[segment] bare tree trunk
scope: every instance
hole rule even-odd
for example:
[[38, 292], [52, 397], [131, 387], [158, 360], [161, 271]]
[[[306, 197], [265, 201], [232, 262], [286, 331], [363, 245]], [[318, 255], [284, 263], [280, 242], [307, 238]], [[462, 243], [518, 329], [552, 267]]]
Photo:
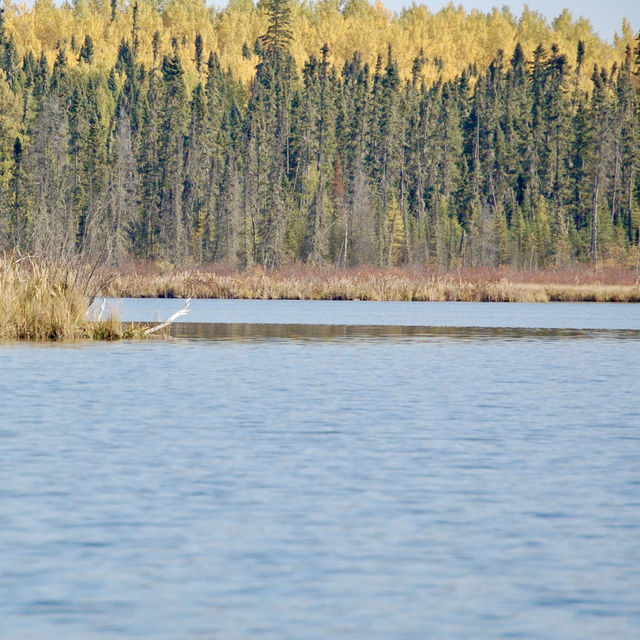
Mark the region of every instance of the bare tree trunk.
[[619, 137], [618, 135], [615, 142], [615, 160], [613, 182], [611, 208], [611, 214], [614, 225], [617, 221], [617, 201], [619, 180], [620, 166]]
[[[628, 191], [628, 237], [631, 243], [633, 241], [632, 222], [633, 201], [634, 181], [634, 170], [633, 165], [630, 170], [629, 184]], [[640, 242], [637, 243], [640, 245]]]
[[598, 204], [600, 181], [600, 167], [598, 167], [594, 182], [594, 187], [592, 201], [592, 218], [591, 241], [591, 254], [593, 263], [597, 271], [598, 262], [597, 257], [597, 236], [598, 214]]

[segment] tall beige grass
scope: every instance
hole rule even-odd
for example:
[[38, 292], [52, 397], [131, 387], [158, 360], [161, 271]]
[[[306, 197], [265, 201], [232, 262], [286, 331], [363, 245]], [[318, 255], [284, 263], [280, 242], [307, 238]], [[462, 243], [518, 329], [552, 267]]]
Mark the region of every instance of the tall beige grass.
[[119, 297], [153, 297], [341, 300], [410, 301], [471, 301], [526, 302], [569, 301], [640, 302], [640, 288], [628, 273], [594, 274], [587, 270], [560, 273], [550, 272], [522, 272], [498, 270], [485, 271], [477, 270], [458, 273], [441, 273], [428, 271], [395, 269], [357, 268], [338, 271], [304, 266], [272, 271], [268, 271], [258, 268], [246, 271], [208, 270], [199, 268], [163, 273], [147, 268], [135, 268], [114, 275], [104, 291], [108, 295]]
[[138, 327], [123, 326], [115, 317], [99, 322], [90, 322], [87, 318], [89, 303], [79, 282], [77, 273], [61, 266], [49, 265], [31, 258], [19, 258], [7, 255], [0, 257], [0, 340], [19, 340], [40, 341], [63, 340], [110, 340], [134, 337], [142, 333]]

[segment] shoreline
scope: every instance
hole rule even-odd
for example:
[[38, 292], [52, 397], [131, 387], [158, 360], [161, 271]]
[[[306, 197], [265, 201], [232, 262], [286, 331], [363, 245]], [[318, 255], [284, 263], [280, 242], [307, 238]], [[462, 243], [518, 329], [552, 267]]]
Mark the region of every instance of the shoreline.
[[340, 270], [301, 265], [268, 271], [258, 267], [243, 271], [233, 270], [220, 264], [172, 271], [153, 263], [135, 263], [119, 270], [46, 264], [35, 259], [0, 255], [0, 341], [65, 341], [110, 340], [143, 338], [163, 328], [188, 311], [189, 302], [163, 324], [155, 326], [121, 323], [116, 313], [103, 319], [104, 302], [99, 308], [93, 304], [95, 297], [136, 298], [295, 300], [478, 302], [611, 302], [626, 303], [640, 302], [640, 285], [631, 269], [613, 268], [596, 273], [587, 269], [558, 272], [528, 272], [500, 269], [440, 273], [426, 269], [357, 267]]
[[362, 267], [339, 270], [306, 266], [298, 266], [269, 271], [259, 268], [243, 271], [227, 269], [222, 266], [200, 267], [162, 272], [153, 265], [138, 264], [122, 270], [110, 272], [100, 294], [109, 297], [134, 298], [251, 299], [305, 300], [517, 302], [603, 302], [640, 303], [640, 285], [631, 269], [610, 269], [597, 274], [587, 268], [557, 272], [545, 271], [531, 272], [497, 269], [439, 273], [427, 270]]

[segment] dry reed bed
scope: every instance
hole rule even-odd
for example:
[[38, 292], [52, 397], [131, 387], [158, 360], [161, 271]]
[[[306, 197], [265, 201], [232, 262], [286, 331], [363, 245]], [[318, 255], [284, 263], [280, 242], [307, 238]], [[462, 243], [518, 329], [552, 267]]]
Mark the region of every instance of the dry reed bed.
[[623, 282], [605, 283], [599, 281], [581, 282], [576, 275], [575, 282], [563, 282], [558, 277], [556, 282], [519, 281], [523, 274], [477, 273], [459, 275], [426, 273], [414, 271], [371, 269], [354, 269], [336, 272], [310, 268], [269, 272], [259, 269], [243, 272], [220, 272], [195, 269], [163, 274], [136, 271], [115, 274], [104, 291], [105, 295], [120, 297], [281, 299], [404, 301], [462, 301], [535, 302], [563, 301], [580, 302], [640, 302], [640, 286], [636, 283]]
[[5, 256], [0, 258], [0, 340], [50, 341], [55, 340], [113, 340], [141, 336], [142, 328], [131, 325], [125, 326], [114, 317], [100, 322], [92, 322], [87, 319], [89, 305], [82, 288], [78, 283], [77, 274], [63, 267], [53, 266], [31, 259], [20, 259]]

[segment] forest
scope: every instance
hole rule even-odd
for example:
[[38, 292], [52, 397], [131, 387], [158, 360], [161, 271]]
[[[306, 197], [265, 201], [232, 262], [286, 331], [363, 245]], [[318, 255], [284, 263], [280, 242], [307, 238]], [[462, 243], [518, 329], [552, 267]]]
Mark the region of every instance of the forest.
[[349, 266], [432, 265], [443, 269], [508, 266], [517, 269], [564, 269], [582, 264], [636, 265], [639, 253], [640, 197], [640, 42], [625, 20], [612, 45], [597, 37], [588, 21], [575, 19], [565, 10], [551, 24], [530, 9], [515, 17], [507, 8], [487, 14], [449, 6], [435, 14], [416, 4], [396, 15], [365, 0], [301, 2], [290, 0], [232, 0], [225, 9], [209, 9], [202, 0], [79, 1], [58, 7], [50, 0], [37, 0], [32, 8], [6, 2], [0, 14], [0, 250], [61, 261], [79, 259], [116, 266], [138, 259], [171, 265], [222, 263], [237, 268], [294, 264]]

